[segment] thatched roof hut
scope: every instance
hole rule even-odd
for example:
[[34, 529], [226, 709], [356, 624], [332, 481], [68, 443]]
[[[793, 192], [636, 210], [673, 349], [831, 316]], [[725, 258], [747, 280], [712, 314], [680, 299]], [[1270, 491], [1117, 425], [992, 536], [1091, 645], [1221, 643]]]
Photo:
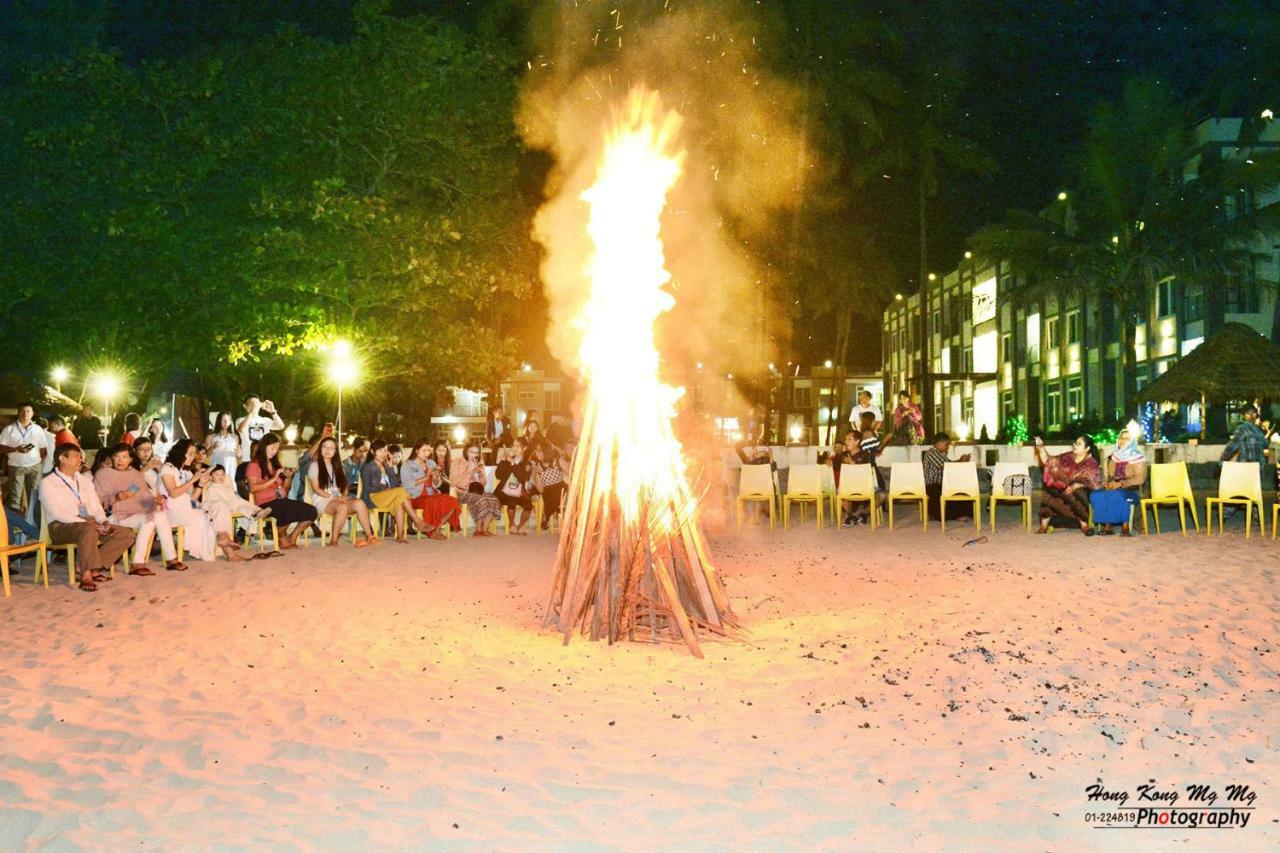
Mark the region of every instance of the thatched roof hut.
[[1227, 323], [1218, 333], [1180, 360], [1139, 392], [1142, 398], [1155, 403], [1166, 402], [1224, 404], [1234, 401], [1263, 399], [1280, 400], [1280, 349], [1249, 326], [1238, 323]]

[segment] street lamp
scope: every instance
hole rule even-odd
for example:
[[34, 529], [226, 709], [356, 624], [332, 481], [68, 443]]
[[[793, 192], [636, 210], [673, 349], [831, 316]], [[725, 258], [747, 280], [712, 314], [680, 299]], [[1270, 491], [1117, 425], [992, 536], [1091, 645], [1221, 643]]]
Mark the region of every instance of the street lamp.
[[119, 394], [121, 390], [121, 384], [118, 377], [110, 373], [100, 373], [91, 380], [91, 389], [93, 396], [100, 400], [104, 406], [105, 424], [109, 430], [111, 421], [110, 405]]
[[455, 444], [460, 446], [464, 444], [467, 438], [467, 430], [463, 425], [459, 424], [452, 429], [452, 437]]
[[337, 440], [341, 443], [342, 423], [343, 391], [353, 385], [359, 376], [359, 365], [354, 356], [351, 344], [345, 340], [339, 340], [333, 344], [330, 350], [330, 359], [327, 369], [327, 376], [330, 382], [336, 387], [338, 395], [337, 424]]
[[61, 393], [61, 389], [62, 383], [66, 382], [70, 376], [69, 370], [64, 366], [58, 365], [53, 368], [51, 372], [51, 376], [59, 393]]

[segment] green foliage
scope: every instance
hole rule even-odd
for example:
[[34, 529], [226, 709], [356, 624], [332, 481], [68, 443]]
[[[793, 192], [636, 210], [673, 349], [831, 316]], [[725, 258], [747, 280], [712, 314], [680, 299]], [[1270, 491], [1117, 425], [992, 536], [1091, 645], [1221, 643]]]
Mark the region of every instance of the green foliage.
[[1017, 415], [1007, 419], [1003, 432], [1007, 439], [1008, 443], [1019, 446], [1025, 444], [1029, 435], [1028, 425], [1025, 416]]
[[0, 94], [0, 164], [10, 193], [0, 216], [0, 334], [37, 364], [110, 357], [151, 378], [176, 366], [202, 371], [215, 398], [247, 385], [282, 388], [276, 402], [297, 406], [325, 399], [315, 358], [306, 354], [336, 336], [350, 337], [366, 363], [363, 403], [374, 411], [393, 398], [400, 412], [424, 413], [447, 385], [489, 387], [514, 364], [516, 340], [525, 330], [510, 322], [512, 304], [529, 298], [536, 275], [536, 254], [528, 237], [529, 193], [521, 183], [519, 146], [512, 122], [516, 75], [514, 54], [424, 18], [389, 18], [372, 6], [360, 10], [357, 36], [340, 45], [288, 30], [172, 64], [125, 65], [118, 57], [92, 48], [36, 71]]

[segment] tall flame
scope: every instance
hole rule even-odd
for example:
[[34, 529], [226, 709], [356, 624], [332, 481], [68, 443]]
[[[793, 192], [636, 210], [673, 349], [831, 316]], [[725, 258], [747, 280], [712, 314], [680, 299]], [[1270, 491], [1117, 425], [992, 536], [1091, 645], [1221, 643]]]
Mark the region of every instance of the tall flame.
[[664, 510], [673, 506], [691, 510], [682, 449], [671, 428], [677, 402], [684, 391], [659, 380], [660, 359], [654, 340], [654, 322], [674, 305], [674, 297], [664, 288], [672, 278], [666, 267], [659, 225], [668, 194], [680, 176], [685, 152], [674, 144], [682, 120], [676, 112], [663, 109], [657, 94], [638, 89], [630, 94], [607, 136], [594, 184], [580, 196], [589, 206], [588, 234], [593, 248], [585, 272], [591, 291], [577, 322], [583, 336], [578, 355], [587, 390], [585, 420], [590, 422], [597, 440], [595, 491], [612, 493], [620, 502], [625, 519], [634, 522], [643, 504], [651, 508], [650, 524], [670, 526], [677, 522]]

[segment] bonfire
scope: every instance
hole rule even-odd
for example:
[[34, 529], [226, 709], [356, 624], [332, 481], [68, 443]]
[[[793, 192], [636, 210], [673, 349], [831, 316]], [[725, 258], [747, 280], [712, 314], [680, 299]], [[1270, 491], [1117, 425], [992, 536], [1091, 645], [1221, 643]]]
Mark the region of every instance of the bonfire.
[[589, 209], [587, 229], [592, 251], [584, 274], [588, 295], [575, 327], [581, 332], [578, 367], [585, 389], [583, 427], [568, 488], [547, 621], [562, 631], [567, 644], [576, 627], [593, 638], [682, 642], [700, 658], [699, 632], [728, 636], [737, 626], [722, 584], [708, 558], [708, 548], [699, 527], [697, 499], [690, 485], [684, 451], [672, 428], [682, 390], [661, 381], [653, 324], [676, 303], [670, 291], [660, 224], [668, 194], [680, 177], [685, 153], [676, 145], [682, 119], [676, 112], [664, 109], [656, 92], [633, 90], [607, 130], [594, 184], [580, 196]]

